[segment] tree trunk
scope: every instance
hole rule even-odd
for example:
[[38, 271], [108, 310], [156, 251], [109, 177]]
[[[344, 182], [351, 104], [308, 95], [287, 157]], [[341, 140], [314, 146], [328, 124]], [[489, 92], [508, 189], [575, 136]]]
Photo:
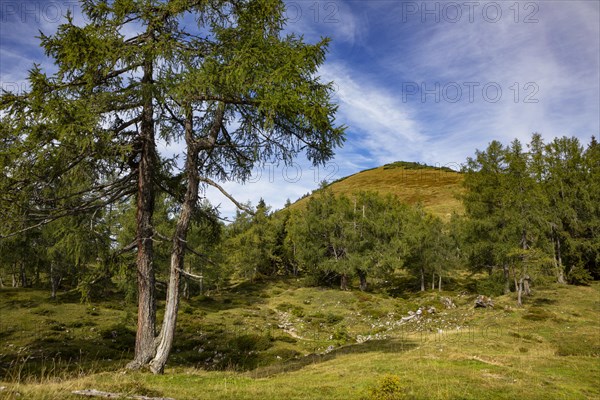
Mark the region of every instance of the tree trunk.
[[341, 274], [340, 285], [340, 289], [346, 291], [344, 290], [348, 290], [348, 278], [346, 274], [344, 273], [345, 274]]
[[435, 290], [435, 272], [433, 272], [432, 275], [432, 291]]
[[364, 271], [360, 270], [357, 271], [357, 272], [360, 282], [360, 283], [359, 287], [361, 291], [366, 291], [368, 287], [367, 279], [367, 275]]
[[517, 291], [518, 297], [518, 305], [521, 305], [520, 299], [521, 297], [519, 289], [519, 285], [515, 268], [513, 266], [513, 276], [515, 288], [515, 291]]
[[[517, 302], [518, 306], [522, 306], [522, 300], [523, 282], [523, 278], [521, 278], [518, 283], [517, 288], [517, 294], [518, 300]], [[516, 278], [515, 276], [515, 280], [516, 282]]]
[[510, 293], [510, 277], [509, 268], [507, 264], [504, 264], [503, 266], [504, 282], [504, 294], [506, 295]]
[[564, 267], [562, 263], [562, 261], [560, 239], [561, 238], [557, 237], [556, 245], [557, 251], [557, 261], [558, 275], [557, 282], [560, 284], [566, 284], [566, 280], [564, 274]]
[[12, 263], [14, 264], [11, 264], [12, 268], [11, 271], [12, 283], [12, 287], [15, 288], [18, 286], [16, 274], [16, 263]]
[[[170, 275], [164, 317], [155, 357], [150, 363], [150, 368], [153, 373], [158, 374], [163, 372], [171, 350], [174, 338], [179, 304], [179, 292], [181, 273], [184, 267], [184, 260], [186, 248], [186, 241], [191, 219], [196, 207], [198, 196], [199, 187], [198, 164], [198, 150], [193, 137], [193, 117], [192, 108], [186, 109], [185, 136], [187, 148], [186, 170], [187, 180], [187, 188], [173, 239], [170, 266]], [[220, 128], [221, 114], [217, 121]]]
[[442, 290], [442, 277], [440, 273], [438, 281], [438, 291], [441, 292]]
[[531, 295], [530, 284], [529, 285], [530, 279], [529, 275], [525, 275], [525, 276], [523, 279], [523, 286], [524, 294], [527, 296]]
[[55, 272], [54, 268], [54, 264], [52, 261], [50, 264], [50, 273], [51, 293], [51, 297], [52, 299], [56, 299], [57, 285], [57, 281]]
[[28, 284], [26, 274], [25, 268], [25, 264], [22, 260], [19, 264], [20, 264], [20, 275], [21, 285], [23, 288], [27, 287]]
[[190, 278], [184, 277], [183, 288], [182, 293], [183, 291], [183, 297], [187, 300], [188, 300], [190, 296], [189, 279]]
[[126, 366], [131, 369], [138, 369], [146, 365], [154, 357], [156, 326], [155, 274], [153, 261], [154, 257], [153, 246], [153, 227], [152, 220], [154, 209], [154, 186], [153, 179], [156, 161], [156, 156], [153, 113], [154, 113], [153, 95], [150, 91], [153, 78], [153, 63], [149, 58], [144, 63], [144, 74], [142, 80], [142, 92], [146, 91], [143, 107], [141, 125], [141, 158], [138, 166], [137, 221], [137, 250], [138, 310], [138, 316], [134, 360]]
[[421, 267], [420, 272], [421, 290], [421, 291], [425, 291], [425, 272], [423, 267]]

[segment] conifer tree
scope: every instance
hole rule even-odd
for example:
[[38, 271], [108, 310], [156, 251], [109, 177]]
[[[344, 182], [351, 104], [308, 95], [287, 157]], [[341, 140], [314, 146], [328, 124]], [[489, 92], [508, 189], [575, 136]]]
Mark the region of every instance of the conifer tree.
[[[52, 176], [61, 176], [62, 191], [53, 190], [35, 198], [41, 217], [30, 226], [67, 215], [98, 209], [135, 194], [137, 214], [136, 241], [137, 248], [138, 314], [135, 355], [130, 367], [138, 368], [149, 365], [154, 372], [162, 372], [173, 342], [179, 297], [179, 285], [190, 222], [196, 210], [200, 187], [211, 184], [240, 206], [217, 182], [231, 180], [246, 181], [256, 163], [277, 160], [289, 162], [298, 154], [304, 154], [315, 163], [326, 162], [343, 139], [343, 128], [334, 125], [336, 106], [331, 103], [332, 85], [320, 81], [316, 71], [324, 59], [329, 40], [324, 39], [313, 45], [304, 43], [302, 37], [281, 34], [285, 23], [283, 2], [276, 0], [161, 1], [157, 0], [84, 0], [82, 4], [87, 23], [78, 27], [70, 16], [54, 36], [42, 36], [42, 44], [48, 56], [55, 60], [59, 72], [49, 77], [37, 66], [30, 72], [31, 92], [20, 96], [5, 93], [2, 97], [2, 156], [10, 161], [10, 179], [3, 182], [3, 187], [25, 189], [9, 192], [23, 200], [48, 187]], [[156, 316], [153, 213], [157, 191], [167, 192], [181, 203], [172, 241], [166, 311], [160, 334], [156, 336]], [[181, 174], [155, 148], [158, 139], [166, 141], [179, 140], [185, 143], [185, 160]], [[49, 179], [41, 175], [44, 170], [50, 171]], [[39, 178], [31, 182], [26, 176]]]

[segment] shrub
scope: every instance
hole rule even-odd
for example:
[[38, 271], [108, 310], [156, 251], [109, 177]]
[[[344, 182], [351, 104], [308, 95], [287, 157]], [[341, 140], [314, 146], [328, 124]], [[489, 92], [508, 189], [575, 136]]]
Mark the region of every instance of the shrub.
[[328, 313], [325, 318], [326, 322], [333, 325], [336, 324], [344, 319], [344, 317], [343, 316], [332, 313]]
[[475, 286], [475, 292], [484, 295], [494, 297], [498, 296], [503, 295], [505, 282], [503, 274], [501, 271], [497, 271], [483, 279], [476, 281]]
[[570, 272], [568, 276], [570, 283], [577, 285], [584, 285], [586, 286], [590, 284], [593, 278], [589, 271], [580, 265], [576, 265]]
[[412, 397], [402, 385], [399, 377], [394, 375], [387, 375], [380, 379], [376, 386], [371, 389], [368, 400], [398, 400], [411, 399]]
[[339, 326], [335, 331], [332, 336], [332, 339], [338, 341], [340, 345], [341, 344], [342, 344], [352, 339], [344, 326]]
[[239, 336], [232, 340], [233, 347], [241, 352], [260, 351], [266, 350], [272, 346], [271, 340], [268, 336], [264, 336], [253, 334], [246, 334]]

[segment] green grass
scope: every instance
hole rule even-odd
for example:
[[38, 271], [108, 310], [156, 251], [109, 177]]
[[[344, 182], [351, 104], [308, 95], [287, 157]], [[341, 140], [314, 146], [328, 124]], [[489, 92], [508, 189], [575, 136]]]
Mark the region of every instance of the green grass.
[[[2, 370], [0, 398], [72, 399], [71, 390], [87, 388], [140, 395], [167, 396], [179, 399], [381, 399], [390, 398], [435, 399], [591, 399], [600, 398], [600, 283], [589, 287], [561, 286], [538, 288], [521, 309], [516, 307], [514, 295], [495, 297], [495, 309], [473, 309], [472, 302], [477, 293], [465, 293], [461, 288], [440, 294], [453, 297], [458, 308], [444, 311], [437, 292], [407, 293], [403, 297], [319, 288], [303, 288], [294, 280], [237, 286], [212, 297], [200, 297], [183, 302], [173, 354], [165, 376], [127, 372], [122, 368], [132, 353], [133, 308], [116, 298], [89, 305], [65, 300], [49, 301], [47, 292], [18, 289], [0, 289], [0, 365]], [[437, 314], [424, 316], [419, 323], [397, 324], [398, 319], [417, 307], [431, 305], [437, 308]]]
[[[448, 219], [453, 213], [463, 213], [463, 207], [458, 197], [463, 191], [462, 185], [463, 175], [446, 168], [437, 168], [409, 162], [398, 162], [363, 171], [336, 181], [329, 186], [335, 194], [349, 194], [361, 191], [374, 191], [384, 194], [394, 194], [402, 201], [409, 204], [422, 204], [426, 210], [444, 219]], [[302, 207], [310, 197], [305, 197], [293, 204], [292, 208]]]

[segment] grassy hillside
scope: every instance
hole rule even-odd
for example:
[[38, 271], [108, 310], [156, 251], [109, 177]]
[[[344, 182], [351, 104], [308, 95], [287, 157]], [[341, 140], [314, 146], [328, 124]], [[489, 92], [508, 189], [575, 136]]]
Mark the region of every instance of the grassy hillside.
[[[56, 302], [48, 301], [47, 292], [18, 289], [0, 289], [0, 388], [0, 399], [76, 399], [70, 391], [90, 388], [133, 395], [166, 396], [178, 399], [479, 399], [592, 399], [600, 397], [600, 283], [590, 287], [556, 286], [536, 290], [523, 308], [515, 308], [514, 295], [495, 298], [495, 309], [473, 309], [474, 294], [457, 287], [456, 291], [407, 294], [402, 297], [329, 289], [300, 287], [295, 280], [259, 284], [255, 287], [241, 285], [210, 297], [199, 297], [183, 302], [173, 355], [165, 376], [127, 372], [121, 369], [132, 355], [134, 310], [116, 298], [85, 306], [64, 296]], [[437, 311], [406, 322], [401, 319], [418, 308], [434, 306]], [[445, 309], [440, 302], [441, 295], [452, 297], [458, 308]]]
[[[397, 162], [372, 169], [363, 171], [334, 182], [329, 186], [334, 193], [350, 194], [362, 190], [376, 191], [385, 194], [393, 194], [397, 196], [403, 201], [410, 204], [421, 203], [430, 212], [445, 219], [449, 217], [453, 212], [462, 213], [463, 209], [461, 202], [457, 197], [462, 191], [462, 186], [463, 175], [447, 168], [436, 168], [408, 162]], [[308, 198], [303, 198], [291, 206], [300, 207], [306, 202]]]

